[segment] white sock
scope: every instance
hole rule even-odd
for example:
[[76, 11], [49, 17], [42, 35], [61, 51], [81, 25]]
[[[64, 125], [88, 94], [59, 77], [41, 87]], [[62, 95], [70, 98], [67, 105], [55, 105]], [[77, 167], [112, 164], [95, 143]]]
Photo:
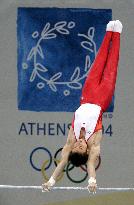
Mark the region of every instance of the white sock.
[[122, 33], [123, 26], [121, 22], [118, 20], [116, 20], [114, 26], [113, 32], [117, 32]]
[[106, 31], [113, 31], [114, 27], [115, 21], [109, 21], [108, 25], [107, 23]]

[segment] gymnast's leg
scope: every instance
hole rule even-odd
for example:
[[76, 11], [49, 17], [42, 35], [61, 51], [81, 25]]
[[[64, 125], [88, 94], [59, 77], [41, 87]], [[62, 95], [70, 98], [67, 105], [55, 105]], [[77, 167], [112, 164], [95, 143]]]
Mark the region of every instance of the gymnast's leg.
[[114, 93], [116, 81], [118, 66], [119, 57], [120, 45], [120, 34], [122, 29], [122, 25], [118, 20], [114, 22], [116, 23], [115, 24], [113, 32], [111, 46], [108, 56], [107, 61], [103, 75], [100, 85], [99, 94], [100, 104], [103, 109], [103, 111], [105, 111], [109, 105], [111, 101], [112, 97]]
[[110, 42], [112, 37], [112, 31], [114, 23], [114, 21], [111, 21], [107, 24], [106, 33], [104, 37], [103, 41], [96, 57], [92, 65], [90, 70], [83, 87], [82, 91], [81, 104], [86, 102], [92, 93], [92, 92], [100, 82], [102, 78], [102, 76], [105, 66], [107, 59], [108, 54], [110, 46]]

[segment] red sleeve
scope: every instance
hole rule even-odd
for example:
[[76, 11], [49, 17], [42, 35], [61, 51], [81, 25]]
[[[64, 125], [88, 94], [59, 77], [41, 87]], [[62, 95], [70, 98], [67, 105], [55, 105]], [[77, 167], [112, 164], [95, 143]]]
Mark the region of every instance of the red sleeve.
[[102, 129], [102, 116], [100, 116], [97, 122], [94, 132], [98, 132], [97, 131]]
[[74, 129], [74, 125], [75, 115], [75, 113], [72, 120], [72, 124], [71, 124], [73, 129]]

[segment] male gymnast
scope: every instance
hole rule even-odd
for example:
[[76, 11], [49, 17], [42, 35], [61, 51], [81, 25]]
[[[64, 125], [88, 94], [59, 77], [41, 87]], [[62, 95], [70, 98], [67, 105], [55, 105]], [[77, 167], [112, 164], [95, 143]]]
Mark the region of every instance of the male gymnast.
[[75, 112], [73, 121], [69, 131], [66, 143], [62, 150], [61, 156], [61, 160], [47, 183], [42, 184], [42, 191], [49, 191], [55, 184], [58, 177], [62, 172], [66, 164], [70, 161], [74, 165], [78, 167], [84, 164], [87, 164], [87, 170], [89, 177], [88, 183], [88, 187], [87, 187], [89, 191], [95, 193], [97, 186], [96, 179], [95, 164], [96, 160], [100, 154], [100, 145], [102, 138], [102, 115], [108, 107], [111, 101], [115, 88], [119, 57], [120, 43], [120, 36], [123, 27], [120, 21], [116, 20], [117, 21], [111, 21], [107, 24], [106, 31], [103, 41], [96, 57], [92, 65], [83, 87], [81, 99], [79, 108]]

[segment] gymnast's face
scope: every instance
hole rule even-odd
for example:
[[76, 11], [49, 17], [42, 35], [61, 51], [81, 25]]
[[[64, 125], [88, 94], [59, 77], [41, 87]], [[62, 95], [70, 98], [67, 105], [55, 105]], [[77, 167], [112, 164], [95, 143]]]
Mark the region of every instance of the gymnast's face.
[[80, 154], [87, 152], [87, 144], [85, 140], [86, 139], [79, 139], [76, 143], [75, 141], [72, 151], [73, 152], [82, 153]]

